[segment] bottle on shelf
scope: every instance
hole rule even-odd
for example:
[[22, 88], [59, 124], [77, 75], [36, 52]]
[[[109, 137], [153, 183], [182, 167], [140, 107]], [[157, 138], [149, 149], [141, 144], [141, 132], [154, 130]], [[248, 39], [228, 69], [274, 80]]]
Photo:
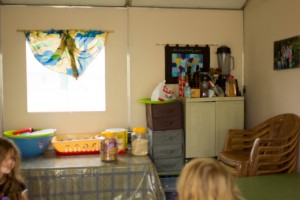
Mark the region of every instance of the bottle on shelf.
[[196, 77], [196, 79], [195, 77], [192, 81], [192, 85], [190, 85], [191, 93], [191, 97], [194, 98], [199, 98], [200, 96], [200, 79]]
[[178, 83], [179, 85], [179, 90], [178, 94], [179, 92], [179, 97], [184, 97], [184, 88], [185, 84], [187, 81], [186, 82], [186, 77], [184, 72], [182, 72], [179, 77]]
[[227, 78], [225, 85], [226, 86], [225, 89], [225, 93], [227, 97], [232, 97], [237, 96], [236, 81], [234, 77], [235, 76], [229, 75]]
[[191, 96], [191, 89], [188, 82], [186, 82], [185, 85], [184, 91], [184, 95], [186, 98], [190, 98]]

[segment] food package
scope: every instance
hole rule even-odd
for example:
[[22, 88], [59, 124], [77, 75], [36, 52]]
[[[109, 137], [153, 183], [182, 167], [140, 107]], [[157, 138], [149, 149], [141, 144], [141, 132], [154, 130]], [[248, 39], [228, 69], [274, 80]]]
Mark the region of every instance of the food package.
[[165, 84], [165, 80], [161, 82], [160, 82], [153, 91], [151, 97], [151, 101], [159, 101], [172, 100], [176, 99], [176, 98], [172, 89], [168, 88]]

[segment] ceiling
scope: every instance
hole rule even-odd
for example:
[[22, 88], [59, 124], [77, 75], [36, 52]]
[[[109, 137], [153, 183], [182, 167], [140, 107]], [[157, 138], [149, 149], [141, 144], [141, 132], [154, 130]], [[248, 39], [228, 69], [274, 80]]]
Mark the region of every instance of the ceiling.
[[219, 9], [242, 10], [246, 5], [249, 0], [0, 0], [0, 5], [21, 5], [44, 6], [80, 6], [103, 7], [137, 7], [158, 8], [177, 8], [200, 9]]

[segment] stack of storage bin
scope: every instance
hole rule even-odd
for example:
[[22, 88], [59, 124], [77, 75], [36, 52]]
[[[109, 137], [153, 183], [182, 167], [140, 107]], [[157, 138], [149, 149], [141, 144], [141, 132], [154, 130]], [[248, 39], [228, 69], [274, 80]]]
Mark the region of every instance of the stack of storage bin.
[[182, 105], [180, 101], [175, 101], [175, 102], [163, 104], [146, 104], [147, 126], [148, 130], [149, 142], [149, 155], [155, 165], [158, 172], [161, 173], [170, 173], [170, 174], [178, 172], [181, 170], [184, 164], [184, 139], [183, 118]]

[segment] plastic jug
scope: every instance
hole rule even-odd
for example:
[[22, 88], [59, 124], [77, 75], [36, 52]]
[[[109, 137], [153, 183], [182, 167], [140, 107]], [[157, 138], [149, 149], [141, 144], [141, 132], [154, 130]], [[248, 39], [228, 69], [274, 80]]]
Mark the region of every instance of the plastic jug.
[[232, 97], [237, 96], [237, 91], [236, 82], [234, 76], [228, 76], [227, 80], [226, 81], [226, 88], [225, 92], [227, 97]]

